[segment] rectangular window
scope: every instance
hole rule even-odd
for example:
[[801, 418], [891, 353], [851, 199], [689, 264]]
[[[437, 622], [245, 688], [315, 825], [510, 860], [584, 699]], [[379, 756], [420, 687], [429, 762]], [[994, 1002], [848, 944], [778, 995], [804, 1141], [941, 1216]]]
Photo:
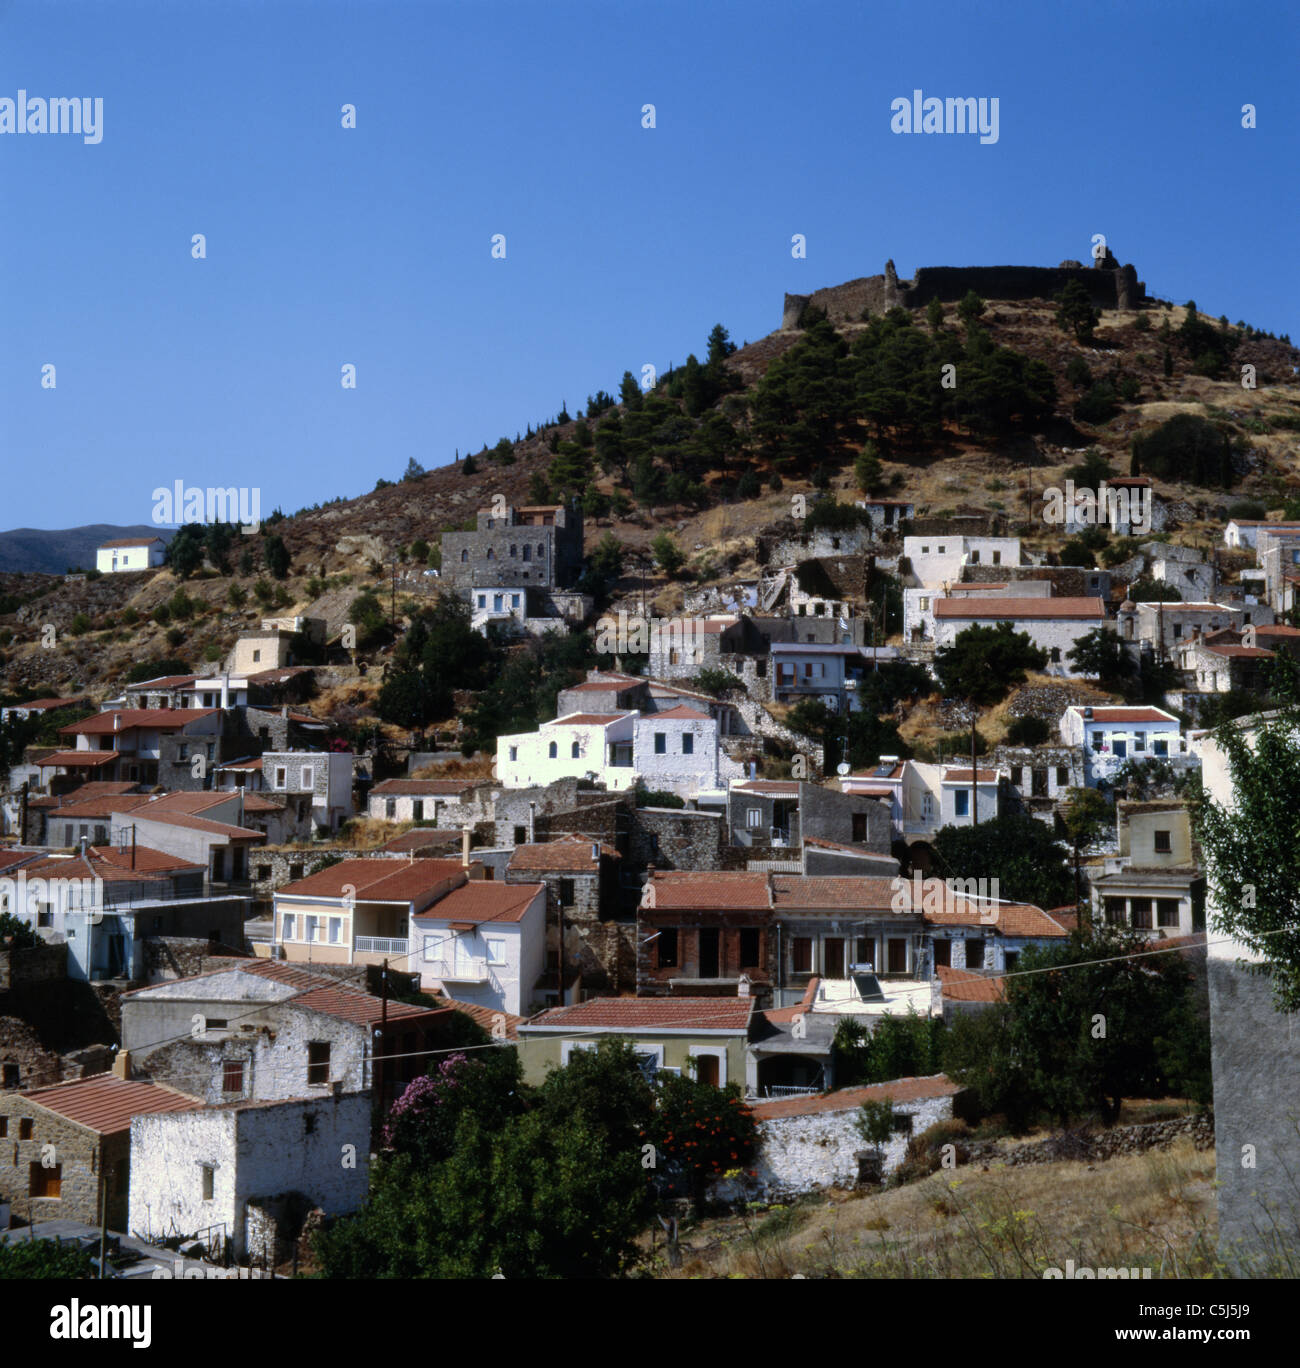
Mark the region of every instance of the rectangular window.
[[1171, 830], [1156, 830], [1154, 833], [1154, 849], [1156, 853], [1171, 853]]
[[211, 1201], [214, 1197], [214, 1183], [215, 1171], [212, 1165], [200, 1165], [201, 1173], [201, 1180], [202, 1200]]
[[304, 915], [304, 924], [303, 939], [307, 942], [311, 943], [317, 941], [317, 931], [319, 918], [315, 915], [311, 914]]
[[517, 824], [514, 828], [514, 845], [518, 846], [527, 842], [527, 831], [525, 827]]
[[1168, 743], [1166, 739], [1162, 738], [1156, 738], [1153, 743], [1153, 752], [1156, 757], [1166, 757], [1168, 754]]
[[658, 968], [678, 967], [678, 932], [676, 928], [666, 928], [659, 933], [657, 941], [657, 964]]
[[967, 790], [961, 789], [954, 792], [955, 815], [961, 817], [969, 815], [969, 801], [970, 795]]
[[1011, 950], [1007, 950], [1004, 954], [1004, 972], [1011, 973], [1015, 971], [1019, 960], [1019, 951]]
[[656, 732], [654, 735], [654, 754], [666, 754], [666, 733]]
[[985, 942], [983, 938], [966, 938], [966, 968], [971, 969], [980, 969], [984, 967], [985, 947]]
[[1068, 766], [1056, 766], [1056, 783], [1059, 788], [1069, 787], [1069, 777]]
[[242, 1095], [244, 1083], [244, 1062], [240, 1060], [224, 1060], [222, 1067], [222, 1091], [226, 1094], [238, 1094]]
[[294, 914], [283, 914], [282, 923], [281, 939], [286, 941], [295, 939], [295, 923], [296, 919]]
[[49, 1198], [56, 1199], [61, 1197], [61, 1164], [48, 1168], [37, 1162], [32, 1162], [29, 1166], [29, 1196], [33, 1198]]
[[1123, 898], [1108, 898], [1104, 899], [1104, 905], [1106, 920], [1111, 926], [1123, 926], [1126, 921], [1126, 904]]
[[972, 550], [971, 552], [970, 563], [973, 565], [980, 563], [980, 550]]
[[1131, 926], [1138, 929], [1150, 929], [1152, 925], [1152, 899], [1132, 899], [1132, 907]]
[[502, 937], [485, 937], [487, 952], [487, 963], [495, 965], [503, 965], [507, 962], [506, 945], [506, 940]]
[[746, 810], [746, 827], [749, 829], [756, 829], [762, 826], [762, 810], [759, 808], [751, 807]]
[[274, 787], [278, 790], [282, 790], [286, 788], [287, 780], [287, 769], [284, 767], [274, 767]]
[[33, 1122], [32, 1118], [20, 1118], [19, 1125], [19, 1140], [28, 1140], [32, 1138], [33, 1134]]
[[812, 964], [812, 940], [808, 937], [797, 937], [792, 939], [792, 973], [810, 973]]
[[570, 907], [574, 905], [575, 897], [575, 889], [574, 880], [570, 878], [563, 878], [559, 880], [558, 896], [560, 905], [564, 907]]
[[1146, 732], [1139, 730], [1134, 732], [1134, 752], [1139, 753], [1145, 751], [1146, 747]]
[[6, 1117], [0, 1116], [0, 1138], [7, 1138], [8, 1134], [8, 1118]]
[[413, 820], [420, 821], [424, 819], [424, 807], [423, 800], [415, 799], [412, 804]]
[[[18, 1088], [20, 1080], [20, 1066], [16, 1063], [4, 1063], [3, 1068], [3, 1087], [7, 1089]], [[7, 1119], [3, 1119], [5, 1124], [7, 1125]]]
[[992, 553], [992, 564], [996, 566], [1001, 564], [1001, 558], [1002, 554], [1001, 551], [995, 550]]
[[865, 842], [867, 838], [867, 813], [852, 813], [851, 818], [851, 841], [856, 842]]
[[1179, 926], [1179, 899], [1156, 899], [1157, 915], [1157, 926], [1164, 928]]
[[740, 932], [740, 968], [758, 967], [760, 963], [760, 932], [758, 928], [743, 928]]
[[682, 736], [682, 754], [687, 755], [693, 754], [694, 735], [685, 732]]
[[930, 608], [930, 601], [929, 597], [919, 597], [919, 611], [923, 613], [928, 612]]
[[340, 943], [341, 939], [341, 931], [342, 919], [338, 917], [330, 917], [328, 920], [328, 935], [329, 943], [336, 945]]
[[308, 1053], [307, 1084], [312, 1085], [323, 1085], [329, 1082], [331, 1042], [308, 1042]]

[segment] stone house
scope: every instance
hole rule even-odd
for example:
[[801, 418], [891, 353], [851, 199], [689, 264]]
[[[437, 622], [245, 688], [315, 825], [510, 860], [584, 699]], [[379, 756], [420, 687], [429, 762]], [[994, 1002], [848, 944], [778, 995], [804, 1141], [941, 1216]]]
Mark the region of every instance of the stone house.
[[1247, 611], [1244, 607], [1210, 602], [1132, 602], [1126, 600], [1119, 609], [1116, 621], [1120, 640], [1146, 643], [1166, 658], [1170, 658], [1179, 643], [1199, 633], [1203, 637], [1224, 628], [1239, 630], [1246, 624]]
[[203, 755], [209, 767], [216, 762], [217, 739], [221, 729], [220, 709], [114, 709], [60, 728], [60, 735], [71, 738], [74, 749], [59, 751], [45, 757], [41, 762], [42, 774], [73, 771], [91, 779], [150, 784], [158, 783], [164, 738], [181, 737], [195, 755]]
[[844, 844], [851, 843], [876, 853], [888, 855], [891, 847], [891, 814], [875, 794], [835, 790], [800, 780], [733, 780], [728, 790], [727, 810], [731, 844], [739, 846], [798, 846], [808, 837]]
[[1186, 805], [1182, 800], [1128, 801], [1117, 802], [1117, 854], [1102, 857], [1102, 871], [1089, 879], [1095, 919], [1113, 925], [1154, 932], [1157, 939], [1188, 936], [1204, 929], [1204, 879]]
[[554, 973], [558, 963], [559, 929], [563, 919], [565, 944], [562, 960], [567, 969], [577, 963], [585, 989], [597, 991], [618, 990], [621, 986], [625, 928], [609, 925], [622, 915], [619, 874], [622, 857], [612, 846], [573, 835], [541, 843], [519, 845], [511, 854], [505, 872], [506, 884], [542, 884], [546, 887], [547, 973]]
[[1070, 789], [1085, 787], [1084, 763], [1081, 747], [1045, 744], [1033, 747], [1000, 745], [993, 749], [992, 766], [998, 773], [1008, 775], [1007, 790], [1010, 803], [1051, 826], [1057, 828], [1057, 817], [1068, 800]]
[[108, 1073], [20, 1093], [0, 1093], [0, 1199], [10, 1204], [15, 1214], [42, 1220], [60, 1219], [98, 1226], [105, 1195], [109, 1228], [126, 1230], [130, 1172], [130, 1125], [133, 1116], [162, 1112], [193, 1111], [202, 1106], [198, 1100], [172, 1088], [145, 1082], [129, 1081]]
[[648, 1075], [685, 1073], [722, 1088], [733, 1082], [744, 1085], [746, 1077], [746, 1047], [756, 1002], [749, 996], [726, 997], [600, 998], [578, 1004], [550, 1009], [518, 1027], [519, 1039], [529, 1046], [522, 1051], [526, 1082], [538, 1086], [552, 1068], [566, 1066], [575, 1050], [594, 1049], [601, 1039], [630, 1039]]
[[287, 1257], [308, 1210], [319, 1209], [329, 1216], [346, 1215], [363, 1205], [367, 1197], [370, 1148], [370, 1100], [355, 1092], [268, 1102], [230, 1103], [196, 1110], [138, 1115], [131, 1122], [129, 1136], [131, 1164], [128, 1228], [139, 1237], [156, 1242], [203, 1233], [224, 1243], [235, 1260], [265, 1258], [271, 1265]]
[[1246, 548], [1257, 549], [1257, 538], [1260, 531], [1285, 533], [1290, 532], [1300, 533], [1300, 522], [1236, 519], [1230, 519], [1225, 527], [1224, 545], [1236, 549]]
[[1210, 694], [1239, 690], [1260, 691], [1264, 685], [1269, 664], [1275, 657], [1275, 652], [1260, 646], [1244, 645], [1241, 634], [1226, 628], [1202, 638], [1198, 631], [1175, 648], [1174, 658], [1189, 687], [1188, 694]]
[[268, 751], [262, 755], [262, 775], [267, 793], [308, 799], [312, 821], [318, 827], [332, 833], [353, 814], [352, 787], [355, 756], [350, 752], [284, 752]]
[[865, 511], [875, 532], [895, 533], [901, 530], [902, 524], [911, 520], [914, 516], [915, 506], [910, 500], [866, 497], [855, 502], [855, 506]]
[[[122, 994], [122, 1047], [132, 1073], [180, 1088], [211, 1105], [239, 1101], [270, 1101], [325, 1095], [336, 1087], [344, 1093], [371, 1092], [393, 1098], [405, 1083], [425, 1072], [429, 1060], [418, 1052], [437, 1048], [451, 1011], [431, 1001], [427, 1007], [382, 998], [336, 977], [269, 959], [230, 960], [221, 968]], [[399, 1057], [388, 1066], [375, 1058], [388, 1053]]]

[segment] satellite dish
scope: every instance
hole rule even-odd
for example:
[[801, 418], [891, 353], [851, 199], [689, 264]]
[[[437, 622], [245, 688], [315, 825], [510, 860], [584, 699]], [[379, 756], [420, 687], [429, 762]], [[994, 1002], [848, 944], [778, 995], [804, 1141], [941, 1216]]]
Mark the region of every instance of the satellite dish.
[[837, 773], [842, 776], [849, 774], [851, 770], [851, 766], [846, 762], [841, 761], [837, 767]]

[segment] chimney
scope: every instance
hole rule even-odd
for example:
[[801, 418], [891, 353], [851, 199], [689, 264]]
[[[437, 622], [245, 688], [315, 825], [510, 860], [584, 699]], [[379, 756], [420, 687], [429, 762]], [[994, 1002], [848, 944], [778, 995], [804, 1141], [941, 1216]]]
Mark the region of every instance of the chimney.
[[114, 1059], [112, 1067], [112, 1075], [124, 1081], [130, 1080], [132, 1075], [130, 1057], [130, 1052], [124, 1049], [119, 1049]]
[[529, 805], [528, 838], [529, 844], [535, 843], [535, 831], [536, 801], [530, 800]]
[[229, 674], [226, 670], [222, 676], [222, 682], [220, 700], [220, 706], [223, 711], [228, 709], [230, 705], [229, 698]]
[[471, 842], [471, 828], [467, 825], [462, 828], [462, 867], [468, 869], [471, 862], [470, 858]]
[[87, 855], [88, 837], [89, 836], [83, 835], [79, 838], [80, 854], [81, 858], [85, 859]]

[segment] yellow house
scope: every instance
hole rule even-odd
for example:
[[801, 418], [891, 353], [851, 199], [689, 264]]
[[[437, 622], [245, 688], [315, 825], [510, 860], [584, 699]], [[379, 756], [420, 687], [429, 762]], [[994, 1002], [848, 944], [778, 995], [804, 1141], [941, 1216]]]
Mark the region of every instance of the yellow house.
[[385, 960], [405, 960], [410, 954], [409, 935], [410, 919], [456, 888], [484, 877], [484, 865], [461, 860], [375, 858], [346, 860], [288, 884], [274, 894], [273, 944], [279, 957], [296, 962], [380, 965]]

